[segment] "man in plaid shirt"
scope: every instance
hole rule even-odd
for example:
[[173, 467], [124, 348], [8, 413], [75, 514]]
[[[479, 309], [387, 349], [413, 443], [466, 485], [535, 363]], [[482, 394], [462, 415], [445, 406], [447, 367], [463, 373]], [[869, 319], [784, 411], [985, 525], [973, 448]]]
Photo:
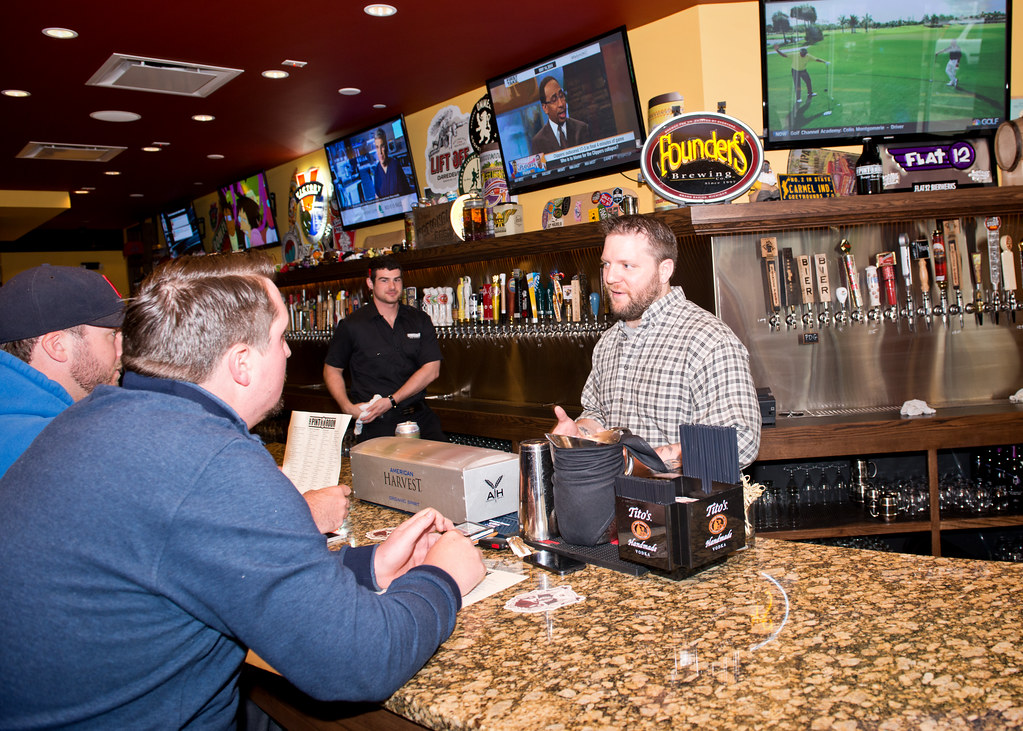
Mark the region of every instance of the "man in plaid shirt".
[[606, 221], [602, 259], [602, 280], [612, 314], [620, 321], [604, 333], [593, 351], [591, 371], [582, 392], [583, 413], [573, 422], [561, 407], [554, 407], [558, 422], [553, 433], [581, 435], [623, 425], [652, 444], [669, 467], [680, 464], [679, 424], [733, 425], [737, 430], [740, 466], [745, 467], [756, 458], [760, 442], [761, 412], [749, 369], [749, 355], [743, 344], [722, 321], [686, 298], [682, 288], [669, 285], [677, 262], [677, 241], [670, 228], [655, 219], [641, 216], [627, 216]]

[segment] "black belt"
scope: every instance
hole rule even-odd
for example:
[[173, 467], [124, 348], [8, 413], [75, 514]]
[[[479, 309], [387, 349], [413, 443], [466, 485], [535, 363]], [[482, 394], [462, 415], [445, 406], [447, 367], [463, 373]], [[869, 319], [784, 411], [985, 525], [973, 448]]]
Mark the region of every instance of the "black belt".
[[411, 416], [424, 410], [426, 407], [424, 403], [420, 401], [409, 406], [401, 407], [398, 409], [398, 413], [402, 416]]

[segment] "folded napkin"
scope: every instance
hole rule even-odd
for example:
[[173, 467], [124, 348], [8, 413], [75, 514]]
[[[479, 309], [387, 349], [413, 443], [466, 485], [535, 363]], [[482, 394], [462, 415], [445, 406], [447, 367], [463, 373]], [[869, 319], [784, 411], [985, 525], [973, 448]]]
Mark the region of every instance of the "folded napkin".
[[1014, 394], [1009, 396], [1009, 401], [1013, 403], [1023, 403], [1023, 387]]
[[902, 406], [900, 412], [904, 416], [913, 416], [931, 414], [936, 413], [935, 409], [931, 408], [924, 400], [907, 400]]
[[367, 415], [367, 411], [369, 407], [382, 398], [379, 394], [375, 394], [372, 399], [365, 403], [365, 407], [355, 422], [354, 433], [357, 436], [362, 434], [363, 418]]

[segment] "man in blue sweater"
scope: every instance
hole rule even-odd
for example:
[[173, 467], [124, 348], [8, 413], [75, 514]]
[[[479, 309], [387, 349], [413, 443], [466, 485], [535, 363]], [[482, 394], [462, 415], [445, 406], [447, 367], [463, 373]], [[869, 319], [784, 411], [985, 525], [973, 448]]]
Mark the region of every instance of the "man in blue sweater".
[[116, 384], [120, 377], [121, 334], [124, 306], [119, 294], [110, 282], [97, 272], [75, 267], [41, 265], [16, 274], [0, 290], [0, 476], [53, 418], [73, 402], [86, 397], [98, 384]]
[[[246, 649], [251, 648], [301, 690], [318, 699], [384, 700], [418, 671], [452, 631], [462, 598], [485, 574], [479, 551], [441, 515], [430, 508], [408, 519], [381, 545], [329, 552], [301, 496], [249, 429], [278, 407], [289, 351], [284, 335], [288, 318], [265, 254], [174, 259], [153, 273], [126, 310], [124, 328], [124, 387], [101, 387], [57, 416], [0, 481], [0, 607], [0, 728], [232, 728], [239, 700], [237, 683]], [[56, 526], [73, 533], [73, 541], [54, 537]]]

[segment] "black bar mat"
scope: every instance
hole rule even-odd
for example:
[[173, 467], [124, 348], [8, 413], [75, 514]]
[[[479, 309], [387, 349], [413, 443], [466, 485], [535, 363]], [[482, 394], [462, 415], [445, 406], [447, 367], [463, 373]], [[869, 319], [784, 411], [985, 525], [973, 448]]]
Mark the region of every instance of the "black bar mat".
[[618, 546], [610, 543], [593, 546], [585, 546], [565, 543], [558, 540], [547, 542], [536, 542], [525, 540], [527, 544], [537, 549], [549, 551], [580, 560], [586, 563], [599, 566], [630, 575], [638, 577], [649, 573], [650, 569], [640, 564], [621, 560], [618, 554]]

